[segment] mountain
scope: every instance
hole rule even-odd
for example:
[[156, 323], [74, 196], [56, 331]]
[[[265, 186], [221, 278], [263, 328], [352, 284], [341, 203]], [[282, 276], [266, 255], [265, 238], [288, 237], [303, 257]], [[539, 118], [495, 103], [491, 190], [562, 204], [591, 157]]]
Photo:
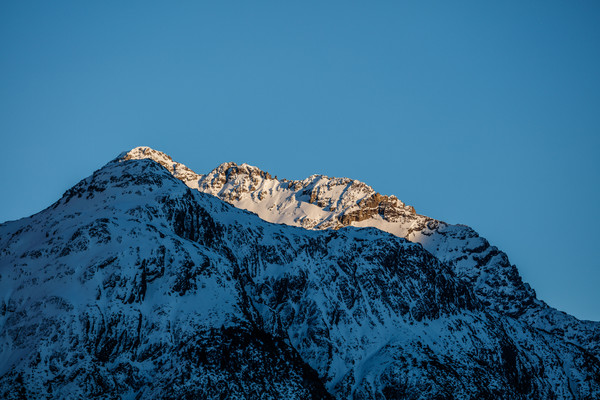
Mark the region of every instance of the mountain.
[[281, 181], [254, 167], [226, 163], [206, 175], [199, 175], [162, 153], [148, 148], [137, 148], [116, 158], [69, 190], [51, 207], [33, 216], [0, 225], [0, 398], [138, 398], [435, 399], [592, 399], [600, 397], [599, 322], [579, 321], [540, 302], [505, 255], [467, 227], [450, 225], [420, 215], [394, 197], [380, 196], [364, 183], [315, 175], [302, 181]]

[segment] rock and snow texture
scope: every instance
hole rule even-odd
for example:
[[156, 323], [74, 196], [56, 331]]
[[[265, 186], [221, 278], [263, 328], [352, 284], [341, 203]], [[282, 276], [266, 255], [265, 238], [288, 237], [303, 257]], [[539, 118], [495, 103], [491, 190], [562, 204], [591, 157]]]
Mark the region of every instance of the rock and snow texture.
[[[467, 227], [449, 225], [419, 215], [394, 197], [379, 196], [361, 182], [315, 176], [302, 181], [279, 181], [254, 167], [226, 163], [207, 175], [199, 175], [161, 153], [148, 148], [137, 148], [119, 157], [65, 193], [55, 205], [31, 217], [0, 225], [0, 398], [197, 398], [518, 399], [600, 399], [600, 362], [598, 358], [598, 323], [583, 322], [545, 306], [521, 280], [504, 255]], [[372, 223], [375, 228], [340, 227]]]

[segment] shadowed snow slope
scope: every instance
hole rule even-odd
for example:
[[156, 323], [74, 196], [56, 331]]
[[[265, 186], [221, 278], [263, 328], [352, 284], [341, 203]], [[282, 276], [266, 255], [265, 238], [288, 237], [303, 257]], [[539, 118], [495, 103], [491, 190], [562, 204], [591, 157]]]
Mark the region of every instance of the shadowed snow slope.
[[[65, 193], [53, 206], [33, 216], [0, 225], [0, 398], [227, 398], [496, 399], [580, 399], [600, 397], [600, 363], [597, 355], [598, 323], [583, 322], [545, 306], [521, 280], [506, 256], [467, 227], [449, 225], [418, 215], [394, 197], [380, 196], [362, 182], [314, 175], [304, 181], [280, 181], [255, 167], [227, 163], [206, 175], [199, 175], [161, 153], [145, 147], [123, 154]], [[373, 225], [366, 229], [347, 225]]]

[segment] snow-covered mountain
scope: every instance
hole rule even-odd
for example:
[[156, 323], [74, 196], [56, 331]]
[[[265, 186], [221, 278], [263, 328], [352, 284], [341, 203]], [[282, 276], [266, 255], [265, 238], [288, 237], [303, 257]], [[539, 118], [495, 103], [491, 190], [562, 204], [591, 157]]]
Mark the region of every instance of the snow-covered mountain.
[[547, 307], [521, 279], [507, 257], [467, 227], [449, 225], [420, 215], [394, 197], [380, 196], [364, 183], [315, 175], [303, 181], [281, 181], [254, 167], [225, 163], [207, 175], [199, 175], [161, 153], [148, 148], [137, 148], [118, 157], [65, 193], [54, 205], [36, 215], [0, 225], [0, 398], [294, 398], [419, 399], [588, 399], [600, 398], [599, 322], [583, 322]]

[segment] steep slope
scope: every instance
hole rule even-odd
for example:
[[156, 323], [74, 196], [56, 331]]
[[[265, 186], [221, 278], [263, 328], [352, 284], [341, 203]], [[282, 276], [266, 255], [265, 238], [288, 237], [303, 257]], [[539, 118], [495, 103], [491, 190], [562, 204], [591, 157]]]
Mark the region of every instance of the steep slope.
[[315, 175], [300, 181], [278, 180], [260, 169], [246, 164], [224, 163], [206, 175], [199, 175], [162, 153], [147, 147], [139, 147], [121, 155], [125, 159], [151, 159], [160, 163], [189, 187], [211, 194], [237, 207], [254, 212], [266, 221], [319, 230], [326, 229], [338, 229], [345, 226], [373, 227], [420, 244], [445, 264], [452, 268], [458, 277], [470, 285], [481, 302], [488, 308], [519, 319], [527, 324], [559, 336], [591, 351], [600, 358], [600, 323], [581, 320], [552, 308], [536, 297], [535, 292], [529, 285], [523, 282], [515, 265], [511, 264], [506, 254], [480, 236], [470, 227], [463, 225], [453, 225], [418, 214], [412, 206], [407, 206], [394, 196], [382, 196], [364, 183], [346, 178], [331, 178], [321, 175]]
[[600, 363], [589, 351], [483, 305], [470, 285], [456, 276], [454, 270], [418, 245], [376, 229], [309, 230], [265, 222], [253, 214], [235, 208], [210, 195], [189, 188], [175, 178], [184, 168], [165, 169], [153, 160], [116, 159], [65, 193], [55, 205], [29, 218], [0, 225], [0, 398], [223, 398], [381, 398], [566, 399], [597, 398], [600, 394]]

